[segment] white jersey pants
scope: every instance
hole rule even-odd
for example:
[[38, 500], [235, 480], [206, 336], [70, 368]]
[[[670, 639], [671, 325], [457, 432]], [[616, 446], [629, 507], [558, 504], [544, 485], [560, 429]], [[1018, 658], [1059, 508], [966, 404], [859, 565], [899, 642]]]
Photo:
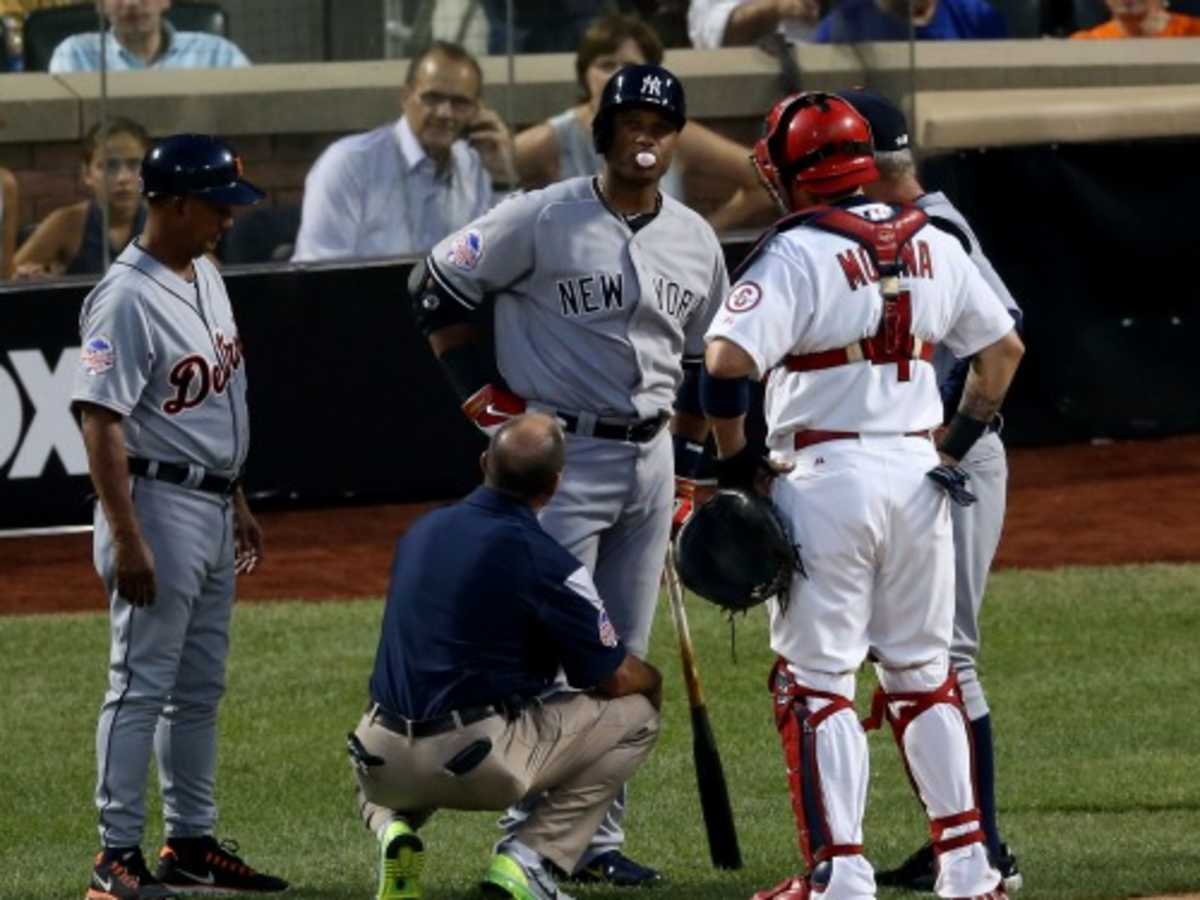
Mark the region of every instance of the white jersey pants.
[[[805, 574], [794, 579], [786, 608], [771, 602], [771, 647], [786, 660], [798, 687], [854, 699], [856, 670], [869, 655], [878, 662], [881, 682], [887, 692], [935, 691], [946, 678], [954, 612], [954, 561], [948, 498], [925, 474], [939, 462], [932, 443], [923, 437], [867, 436], [818, 443], [788, 457], [796, 468], [776, 480], [771, 496], [790, 526]], [[975, 809], [970, 749], [965, 721], [957, 708], [939, 702], [921, 713], [906, 730], [902, 748], [932, 820]], [[816, 744], [823, 802], [832, 844], [860, 844], [868, 773], [865, 737], [848, 709], [828, 718], [817, 731]], [[945, 853], [936, 892], [943, 897], [971, 896], [993, 888], [999, 880], [979, 843]], [[861, 853], [836, 857], [823, 900], [867, 900], [875, 895], [871, 866]], [[971, 822], [947, 833], [948, 838], [979, 826]]]

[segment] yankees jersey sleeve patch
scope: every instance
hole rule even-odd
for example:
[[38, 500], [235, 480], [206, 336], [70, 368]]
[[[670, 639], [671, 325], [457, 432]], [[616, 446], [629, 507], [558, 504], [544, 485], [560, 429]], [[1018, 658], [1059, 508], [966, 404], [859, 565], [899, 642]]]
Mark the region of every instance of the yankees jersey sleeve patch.
[[482, 234], [477, 228], [468, 228], [454, 236], [444, 258], [444, 262], [455, 268], [465, 272], [469, 272], [475, 269], [484, 255], [484, 239]]

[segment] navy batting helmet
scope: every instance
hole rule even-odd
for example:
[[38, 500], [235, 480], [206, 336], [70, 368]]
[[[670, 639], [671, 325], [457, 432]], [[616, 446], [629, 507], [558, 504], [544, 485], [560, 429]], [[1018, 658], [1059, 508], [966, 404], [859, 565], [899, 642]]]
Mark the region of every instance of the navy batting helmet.
[[141, 191], [147, 198], [193, 194], [215, 203], [242, 205], [257, 203], [265, 196], [263, 192], [242, 178], [243, 162], [230, 147], [214, 137], [200, 134], [180, 134], [168, 137], [156, 144], [144, 157], [141, 167]]
[[686, 122], [686, 100], [682, 85], [672, 73], [659, 66], [647, 64], [625, 66], [612, 75], [602, 91], [597, 112], [593, 121], [593, 135], [596, 151], [604, 156], [611, 147], [613, 138], [613, 118], [618, 108], [645, 107], [663, 112], [680, 131]]

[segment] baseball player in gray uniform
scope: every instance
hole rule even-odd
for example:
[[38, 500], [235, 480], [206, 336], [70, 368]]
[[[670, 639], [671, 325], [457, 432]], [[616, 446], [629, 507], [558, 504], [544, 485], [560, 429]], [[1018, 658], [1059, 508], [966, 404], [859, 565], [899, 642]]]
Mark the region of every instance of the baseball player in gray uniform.
[[[94, 563], [110, 599], [111, 639], [108, 688], [100, 713], [96, 739], [98, 782], [95, 796], [102, 848], [93, 869], [87, 900], [136, 900], [199, 891], [228, 894], [271, 892], [287, 889], [284, 880], [255, 872], [237, 857], [236, 845], [215, 840], [216, 708], [223, 692], [236, 573], [252, 571], [263, 551], [261, 534], [239, 482], [249, 442], [245, 367], [237, 328], [222, 278], [206, 256], [232, 223], [232, 206], [257, 202], [264, 195], [241, 178], [241, 162], [225, 144], [205, 135], [178, 135], [164, 139], [142, 160], [142, 190], [150, 205], [145, 231], [126, 248], [83, 304], [80, 320], [82, 347], [72, 398], [81, 415], [91, 477], [99, 499], [95, 514]], [[155, 874], [149, 873], [140, 849], [145, 819], [144, 794], [152, 749], [156, 755], [167, 838]]]
[[[415, 314], [463, 402], [464, 412], [487, 431], [527, 408], [555, 414], [567, 433], [567, 461], [562, 487], [541, 514], [541, 525], [590, 569], [618, 632], [634, 655], [646, 652], [673, 513], [672, 475], [685, 496], [704, 463], [700, 448], [707, 430], [699, 404], [698, 379], [705, 329], [727, 290], [728, 278], [719, 241], [702, 217], [659, 191], [659, 181], [668, 168], [686, 115], [683, 87], [668, 70], [645, 64], [621, 69], [605, 84], [593, 134], [606, 163], [600, 176], [574, 178], [510, 199], [437, 245], [411, 285]], [[621, 854], [623, 802], [619, 797], [574, 874], [576, 878], [630, 886], [659, 880], [658, 873]], [[480, 340], [478, 317], [494, 311], [495, 348]]]
[[[1008, 470], [1005, 451], [1000, 436], [1001, 421], [998, 415], [959, 464], [969, 476], [969, 489], [979, 500], [971, 506], [951, 505], [955, 554], [955, 619], [950, 655], [972, 731], [977, 793], [990, 856], [1010, 894], [1022, 886], [1022, 877], [1015, 857], [1001, 838], [996, 817], [993, 738], [990, 712], [976, 666], [980, 646], [979, 619], [988, 573], [1000, 540], [1005, 512]], [[912, 203], [929, 214], [931, 223], [958, 239], [984, 278], [1020, 326], [1022, 311], [986, 256], [965, 218], [941, 192], [927, 193], [918, 180], [909, 144], [908, 126], [903, 113], [885, 98], [865, 90], [840, 92], [867, 120], [871, 127], [880, 179], [864, 188], [868, 197], [886, 203]], [[876, 874], [877, 883], [932, 892], [935, 878], [932, 844], [925, 844], [897, 868]], [[933, 361], [948, 418], [959, 405], [969, 361], [957, 359], [944, 345], [939, 345]]]

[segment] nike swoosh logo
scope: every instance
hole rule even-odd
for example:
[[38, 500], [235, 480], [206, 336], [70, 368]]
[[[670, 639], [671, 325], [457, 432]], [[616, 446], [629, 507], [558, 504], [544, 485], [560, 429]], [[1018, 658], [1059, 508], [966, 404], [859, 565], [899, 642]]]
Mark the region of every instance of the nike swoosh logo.
[[98, 886], [102, 888], [106, 892], [111, 892], [112, 888], [112, 880], [110, 879], [106, 881], [97, 875], [93, 875]]
[[215, 883], [215, 876], [213, 872], [209, 872], [204, 876], [197, 875], [181, 868], [177, 868], [176, 873], [199, 884], [212, 885]]

